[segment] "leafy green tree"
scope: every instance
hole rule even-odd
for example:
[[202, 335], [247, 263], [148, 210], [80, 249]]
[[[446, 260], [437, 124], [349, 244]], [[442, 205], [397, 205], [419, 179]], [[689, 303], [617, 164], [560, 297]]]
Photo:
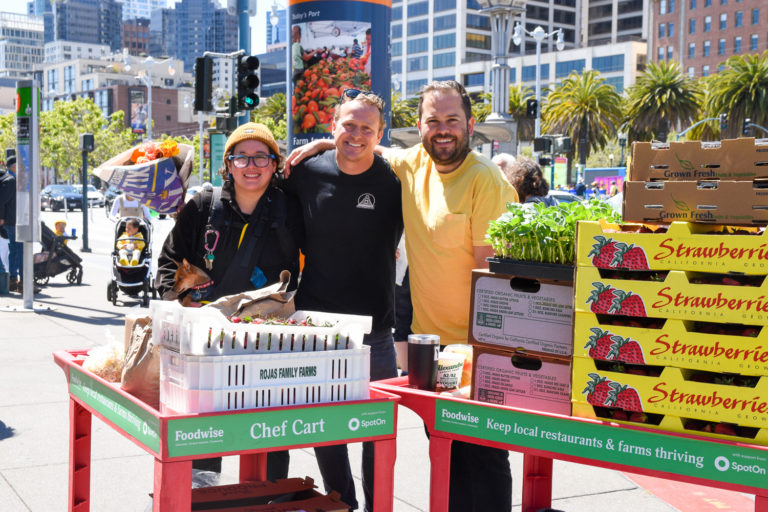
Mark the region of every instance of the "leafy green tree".
[[[742, 124], [744, 119], [749, 118], [751, 122], [768, 128], [768, 50], [761, 54], [741, 55], [731, 57], [725, 62], [726, 68], [710, 78], [710, 87], [704, 103], [704, 109], [709, 112], [718, 114], [723, 113], [728, 113], [728, 128], [723, 138], [734, 138], [742, 135]], [[756, 129], [760, 137], [765, 136], [760, 130]]]
[[518, 141], [525, 140], [533, 140], [535, 131], [535, 120], [527, 118], [526, 113], [526, 106], [528, 98], [533, 98], [534, 94], [531, 88], [520, 84], [514, 84], [510, 86], [510, 103], [509, 112], [515, 119], [517, 123], [517, 135]]
[[4, 115], [0, 115], [0, 151], [2, 151], [0, 158], [4, 158], [4, 148], [11, 148], [16, 146], [16, 135], [15, 126], [16, 118], [14, 113], [9, 113]]
[[484, 122], [491, 112], [492, 108], [491, 102], [492, 98], [492, 93], [478, 93], [471, 105], [473, 116], [477, 122]]
[[580, 73], [573, 72], [547, 96], [542, 111], [542, 132], [547, 133], [569, 135], [573, 141], [569, 155], [569, 162], [573, 160], [575, 148], [579, 146], [579, 161], [585, 165], [590, 152], [601, 148], [615, 135], [620, 119], [620, 110], [621, 98], [616, 88], [606, 82], [597, 71], [589, 70]]
[[629, 141], [655, 139], [666, 141], [670, 131], [674, 126], [689, 125], [697, 117], [700, 107], [700, 85], [681, 71], [679, 64], [673, 61], [663, 61], [658, 63], [649, 63], [646, 69], [627, 91], [628, 98], [623, 128], [628, 134]]
[[287, 113], [286, 106], [286, 97], [284, 93], [276, 93], [269, 97], [256, 109], [251, 112], [251, 121], [263, 124], [269, 128], [276, 140], [286, 140], [287, 136], [287, 126], [286, 117]]
[[407, 99], [403, 99], [399, 92], [392, 91], [391, 96], [391, 128], [401, 128], [416, 127], [418, 112], [417, 114], [418, 98], [416, 97]]

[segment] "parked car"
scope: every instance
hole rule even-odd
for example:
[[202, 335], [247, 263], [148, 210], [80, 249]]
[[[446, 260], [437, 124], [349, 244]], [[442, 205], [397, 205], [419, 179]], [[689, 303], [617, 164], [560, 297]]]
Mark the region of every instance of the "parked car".
[[212, 187], [212, 183], [206, 182], [201, 185], [192, 186], [187, 189], [184, 202], [189, 202], [194, 196], [198, 192], [208, 187]]
[[41, 202], [41, 210], [49, 209], [53, 211], [58, 211], [66, 208], [67, 210], [82, 209], [82, 192], [72, 185], [58, 184], [46, 186], [42, 191], [40, 196]]
[[[93, 185], [89, 184], [87, 188], [88, 206], [91, 207], [105, 207], [105, 198], [103, 194], [99, 191]], [[78, 193], [82, 194], [82, 185], [77, 184], [72, 186], [77, 190]]]
[[548, 194], [549, 197], [554, 197], [559, 203], [570, 202], [581, 201], [584, 199], [569, 192], [562, 190], [550, 190]]

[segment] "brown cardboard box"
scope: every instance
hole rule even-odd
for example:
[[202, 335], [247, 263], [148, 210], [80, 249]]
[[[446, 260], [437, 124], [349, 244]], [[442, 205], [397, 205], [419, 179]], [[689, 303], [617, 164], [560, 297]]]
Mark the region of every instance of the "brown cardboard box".
[[663, 222], [681, 221], [738, 225], [768, 225], [768, 188], [761, 188], [757, 182], [745, 181], [682, 181], [648, 182], [624, 181], [623, 218], [625, 222]]
[[533, 355], [515, 351], [496, 350], [477, 346], [473, 351], [473, 369], [471, 397], [478, 401], [556, 414], [571, 415], [570, 391], [571, 368], [569, 359], [540, 355]]
[[474, 270], [472, 274], [471, 313], [469, 344], [507, 350], [520, 349], [530, 352], [566, 357], [572, 355], [573, 303], [573, 282], [521, 278], [508, 275], [492, 273], [486, 270]]
[[755, 178], [768, 178], [768, 141], [763, 140], [757, 141], [753, 138], [740, 138], [713, 142], [703, 142], [697, 141], [664, 143], [636, 142], [632, 144], [632, 156], [629, 173], [629, 180], [634, 181], [670, 180], [681, 181], [695, 181], [705, 179], [716, 179], [732, 181], [751, 181]]

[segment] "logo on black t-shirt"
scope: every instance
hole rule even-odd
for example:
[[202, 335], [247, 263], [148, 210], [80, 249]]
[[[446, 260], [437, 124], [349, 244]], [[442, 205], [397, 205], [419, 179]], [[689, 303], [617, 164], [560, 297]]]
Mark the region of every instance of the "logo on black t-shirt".
[[363, 193], [358, 199], [357, 208], [370, 209], [372, 210], [375, 209], [375, 198], [372, 194], [368, 193]]

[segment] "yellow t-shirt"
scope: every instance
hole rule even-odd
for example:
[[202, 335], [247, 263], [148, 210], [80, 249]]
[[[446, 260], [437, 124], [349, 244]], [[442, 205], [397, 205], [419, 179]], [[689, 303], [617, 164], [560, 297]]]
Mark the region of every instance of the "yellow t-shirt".
[[406, 248], [410, 270], [410, 282], [413, 307], [413, 331], [417, 333], [441, 335], [441, 344], [466, 343], [468, 334], [471, 278], [471, 270], [476, 266], [473, 247], [490, 245], [484, 238], [491, 220], [497, 219], [506, 209], [507, 202], [518, 202], [517, 192], [505, 179], [496, 165], [478, 153], [471, 151], [460, 167], [450, 173], [442, 174], [435, 169], [431, 158], [420, 144], [406, 150], [392, 150], [387, 154], [391, 166], [401, 181]]
[[141, 251], [145, 247], [145, 243], [143, 240], [143, 235], [137, 232], [135, 235], [130, 235], [124, 231], [117, 241], [117, 249], [126, 249], [131, 244], [133, 244], [133, 250], [137, 250]]

